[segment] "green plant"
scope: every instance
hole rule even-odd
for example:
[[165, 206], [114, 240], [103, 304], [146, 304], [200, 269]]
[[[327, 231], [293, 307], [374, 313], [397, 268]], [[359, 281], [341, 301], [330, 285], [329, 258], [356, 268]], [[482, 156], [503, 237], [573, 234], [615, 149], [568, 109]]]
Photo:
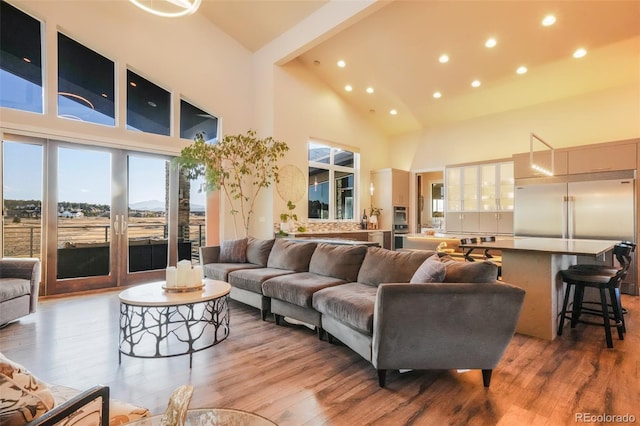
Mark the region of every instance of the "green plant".
[[204, 175], [208, 191], [222, 189], [230, 204], [236, 233], [238, 236], [238, 217], [241, 218], [245, 237], [248, 234], [256, 200], [261, 190], [270, 186], [273, 181], [278, 182], [278, 159], [282, 158], [289, 149], [288, 145], [284, 142], [275, 140], [271, 137], [263, 138], [257, 138], [255, 130], [249, 130], [246, 134], [228, 135], [221, 140], [214, 144], [206, 143], [202, 133], [196, 134], [193, 144], [183, 149], [180, 156], [174, 160], [187, 172], [189, 179], [195, 179]]
[[281, 213], [280, 216], [281, 222], [286, 222], [291, 219], [292, 220], [297, 221], [298, 219], [297, 215], [296, 214], [292, 212], [296, 207], [296, 205], [292, 203], [293, 202], [289, 200], [288, 202], [287, 200], [287, 207], [289, 211], [288, 213]]
[[374, 207], [370, 207], [370, 216], [380, 216], [382, 209], [380, 208]]

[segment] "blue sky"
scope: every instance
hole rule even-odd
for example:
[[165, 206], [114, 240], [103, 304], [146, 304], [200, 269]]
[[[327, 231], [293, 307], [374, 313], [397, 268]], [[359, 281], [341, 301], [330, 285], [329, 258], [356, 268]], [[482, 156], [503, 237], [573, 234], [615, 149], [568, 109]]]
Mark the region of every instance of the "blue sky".
[[[61, 147], [59, 151], [59, 200], [63, 201], [110, 205], [111, 183], [111, 156], [110, 152], [87, 149], [76, 149]], [[10, 142], [4, 142], [3, 147], [3, 190], [5, 199], [29, 199], [40, 200], [42, 196], [42, 146]], [[140, 156], [130, 156], [129, 204], [152, 200], [165, 200], [165, 175], [164, 160]], [[205, 205], [205, 197], [203, 193], [198, 193], [198, 184], [192, 184], [191, 203]]]

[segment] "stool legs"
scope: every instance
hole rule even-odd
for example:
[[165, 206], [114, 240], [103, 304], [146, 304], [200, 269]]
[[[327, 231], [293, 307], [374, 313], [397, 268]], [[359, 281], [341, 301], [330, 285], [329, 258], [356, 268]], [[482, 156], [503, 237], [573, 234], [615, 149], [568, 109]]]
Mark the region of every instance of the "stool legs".
[[582, 313], [582, 307], [584, 296], [584, 291], [585, 287], [582, 285], [576, 285], [575, 287], [574, 294], [573, 309], [571, 317], [571, 328], [575, 328], [577, 324]]
[[571, 283], [567, 281], [563, 304], [559, 321], [557, 333], [558, 336], [562, 335], [563, 328], [565, 319], [568, 318], [567, 314], [567, 310], [571, 289]]
[[611, 303], [612, 308], [616, 327], [618, 331], [619, 340], [624, 340], [624, 334], [626, 331], [625, 327], [624, 318], [620, 305], [619, 293], [616, 293], [617, 288], [609, 288]]
[[[620, 302], [619, 290], [615, 287], [611, 286], [607, 287], [599, 287], [600, 303], [601, 310], [598, 312], [585, 308], [585, 314], [597, 314], [602, 316], [602, 324], [605, 329], [605, 336], [608, 349], [613, 347], [613, 342], [611, 330], [611, 320], [614, 319], [614, 324], [618, 332], [619, 340], [624, 340], [624, 334], [626, 331], [624, 319]], [[571, 324], [571, 328], [575, 328], [578, 322], [585, 322], [591, 324], [598, 325], [598, 323], [584, 321], [580, 321], [584, 296], [585, 286], [574, 282], [566, 282], [566, 288], [557, 331], [558, 336], [562, 335], [565, 320], [569, 319]], [[568, 310], [570, 295], [572, 286], [574, 287], [573, 302], [572, 310]], [[612, 319], [607, 298], [607, 290], [609, 290], [610, 305], [612, 309], [613, 317]]]
[[609, 316], [607, 303], [606, 298], [606, 293], [604, 287], [599, 289], [600, 294], [602, 311], [603, 320], [605, 329], [605, 333], [607, 345], [608, 348], [613, 348], [613, 343], [611, 333], [610, 320]]

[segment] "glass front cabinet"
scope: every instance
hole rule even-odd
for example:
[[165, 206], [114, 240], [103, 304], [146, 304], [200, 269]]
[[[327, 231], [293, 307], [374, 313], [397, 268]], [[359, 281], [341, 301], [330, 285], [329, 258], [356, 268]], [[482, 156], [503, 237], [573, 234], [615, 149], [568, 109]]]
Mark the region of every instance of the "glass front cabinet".
[[447, 167], [445, 175], [445, 189], [446, 197], [445, 226], [447, 232], [494, 234], [513, 234], [514, 182], [513, 161]]

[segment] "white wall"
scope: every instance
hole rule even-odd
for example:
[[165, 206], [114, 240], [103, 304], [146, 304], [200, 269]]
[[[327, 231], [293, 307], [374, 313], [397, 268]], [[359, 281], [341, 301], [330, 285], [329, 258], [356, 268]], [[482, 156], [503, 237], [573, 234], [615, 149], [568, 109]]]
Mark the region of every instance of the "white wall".
[[415, 171], [430, 170], [442, 170], [445, 165], [512, 157], [514, 153], [529, 152], [529, 135], [532, 131], [556, 148], [636, 138], [640, 137], [640, 80], [634, 84], [613, 89], [492, 115], [392, 138], [391, 144], [393, 148], [392, 167], [410, 169]]
[[[370, 181], [370, 171], [386, 167], [389, 155], [387, 137], [371, 126], [339, 96], [322, 82], [310, 74], [300, 62], [293, 61], [283, 67], [274, 67], [274, 137], [288, 143], [291, 149], [281, 164], [294, 164], [307, 176], [308, 153], [307, 144], [310, 139], [325, 141], [353, 148], [361, 153], [360, 188], [360, 210], [370, 204], [370, 195], [368, 190]], [[274, 218], [286, 210], [286, 202], [276, 194], [273, 198]], [[301, 217], [307, 217], [306, 195], [297, 205], [296, 213]]]

